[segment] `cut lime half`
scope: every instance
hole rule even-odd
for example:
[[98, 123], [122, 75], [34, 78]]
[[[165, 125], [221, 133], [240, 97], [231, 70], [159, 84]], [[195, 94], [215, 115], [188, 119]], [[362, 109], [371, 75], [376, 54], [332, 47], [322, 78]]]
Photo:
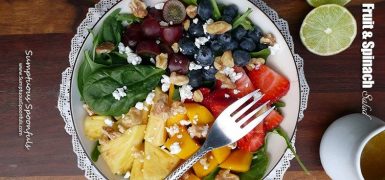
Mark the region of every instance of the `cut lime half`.
[[333, 4], [327, 4], [314, 9], [307, 15], [301, 27], [300, 33], [300, 37], [305, 47], [310, 51], [315, 54], [323, 56], [328, 56], [337, 54], [347, 49], [352, 43], [357, 33], [357, 26], [355, 18], [352, 15], [347, 9], [341, 6]]
[[314, 7], [318, 7], [322, 5], [329, 4], [337, 4], [343, 6], [350, 2], [350, 0], [307, 0], [308, 4], [309, 4]]

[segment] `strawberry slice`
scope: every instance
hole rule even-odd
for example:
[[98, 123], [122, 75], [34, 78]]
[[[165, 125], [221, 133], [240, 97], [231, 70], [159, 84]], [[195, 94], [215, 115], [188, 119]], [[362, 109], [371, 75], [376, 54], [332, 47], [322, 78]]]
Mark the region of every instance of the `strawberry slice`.
[[260, 91], [266, 95], [263, 98], [260, 102], [261, 103], [267, 102], [269, 99], [271, 104], [272, 103], [273, 103], [280, 99], [285, 95], [286, 95], [289, 90], [290, 86], [290, 82], [283, 76], [279, 74], [267, 66], [266, 65], [262, 65], [258, 68], [248, 72], [249, 78], [250, 76], [251, 81], [256, 89], [260, 89]]
[[[223, 89], [219, 88], [220, 89], [216, 89], [206, 96], [204, 95], [204, 98], [202, 104], [203, 105], [210, 110], [212, 114], [216, 117], [217, 117], [230, 105], [234, 102], [236, 101], [236, 99], [232, 97], [229, 97], [225, 94], [227, 94], [227, 89]], [[204, 94], [203, 92], [201, 93]]]
[[235, 84], [237, 88], [234, 90], [229, 90], [230, 97], [231, 96], [237, 98], [241, 98], [250, 93], [254, 91], [255, 89], [250, 79], [247, 75], [246, 71], [241, 67], [234, 67], [234, 71], [237, 73], [241, 73], [243, 74], [241, 78], [235, 82]]
[[275, 110], [271, 112], [264, 120], [264, 127], [266, 131], [269, 131], [279, 126], [280, 124], [283, 120], [283, 116]]
[[260, 123], [257, 127], [241, 139], [237, 142], [237, 147], [238, 147], [243, 150], [250, 152], [254, 152], [260, 149], [260, 148], [265, 142], [266, 131], [265, 131], [263, 123]]

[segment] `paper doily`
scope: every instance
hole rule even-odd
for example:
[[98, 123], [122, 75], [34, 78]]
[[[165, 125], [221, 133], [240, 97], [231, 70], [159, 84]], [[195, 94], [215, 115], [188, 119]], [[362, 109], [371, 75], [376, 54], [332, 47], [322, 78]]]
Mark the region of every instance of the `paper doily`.
[[[86, 16], [77, 29], [77, 33], [71, 41], [71, 50], [69, 56], [69, 60], [70, 66], [62, 74], [62, 81], [60, 85], [60, 92], [58, 100], [58, 108], [62, 117], [65, 122], [65, 129], [68, 134], [72, 136], [72, 141], [74, 153], [77, 155], [77, 163], [79, 168], [85, 171], [85, 177], [88, 179], [104, 180], [105, 179], [93, 165], [87, 156], [82, 147], [76, 134], [70, 108], [70, 89], [71, 77], [75, 62], [78, 54], [84, 41], [89, 33], [87, 29], [93, 27], [102, 16], [114, 5], [121, 0], [102, 0], [96, 4], [94, 8], [90, 8]], [[296, 64], [300, 82], [301, 99], [300, 100], [300, 109], [298, 121], [301, 121], [304, 116], [304, 111], [307, 107], [308, 96], [310, 90], [304, 75], [304, 63], [302, 58], [294, 52], [294, 43], [289, 31], [289, 27], [287, 22], [279, 17], [277, 13], [264, 2], [260, 0], [249, 0], [269, 17], [275, 24], [282, 34], [286, 41], [293, 55]], [[287, 149], [283, 156], [279, 162], [275, 167], [264, 179], [269, 180], [278, 180], [282, 179], [285, 172], [290, 166], [290, 162], [295, 156]], [[295, 132], [291, 142], [294, 147], [295, 141]]]

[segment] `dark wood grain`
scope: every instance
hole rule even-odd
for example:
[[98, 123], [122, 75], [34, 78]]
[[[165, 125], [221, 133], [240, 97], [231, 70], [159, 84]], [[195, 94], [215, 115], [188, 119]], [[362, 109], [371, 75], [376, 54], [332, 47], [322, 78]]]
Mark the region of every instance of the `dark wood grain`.
[[[64, 132], [64, 123], [56, 107], [61, 73], [68, 65], [68, 56], [70, 48], [70, 41], [83, 18], [94, 1], [88, 0], [60, 0], [56, 1], [42, 0], [0, 0], [0, 98], [0, 112], [2, 116], [0, 131], [0, 177], [10, 177], [17, 176], [21, 179], [59, 179], [82, 179], [83, 172], [77, 168], [75, 155], [72, 150], [71, 138]], [[305, 59], [305, 74], [311, 89], [307, 110], [303, 121], [299, 123], [298, 128], [296, 147], [299, 154], [308, 168], [314, 172], [312, 176], [304, 176], [296, 162], [292, 160], [292, 165], [285, 179], [328, 179], [324, 173], [319, 158], [319, 145], [322, 135], [328, 126], [337, 118], [350, 113], [361, 111], [361, 67], [360, 52], [361, 42], [360, 32], [351, 48], [339, 55], [328, 57], [321, 57], [312, 54], [303, 47], [298, 36], [302, 20], [312, 8], [303, 0], [266, 0], [265, 2], [277, 11], [279, 15], [288, 21], [295, 44], [295, 51]], [[26, 151], [23, 147], [25, 140], [17, 135], [17, 72], [18, 63], [24, 61], [24, 51], [29, 49], [33, 50], [32, 63], [32, 101], [34, 106], [32, 119], [33, 145], [31, 151]], [[372, 114], [385, 119], [385, 73], [385, 44], [385, 12], [385, 2], [380, 0], [370, 2], [376, 2], [375, 25], [376, 47], [375, 74], [376, 86], [370, 91], [376, 99], [370, 104], [374, 109]], [[365, 0], [357, 0], [349, 4], [348, 8], [356, 18], [360, 26], [361, 4]]]

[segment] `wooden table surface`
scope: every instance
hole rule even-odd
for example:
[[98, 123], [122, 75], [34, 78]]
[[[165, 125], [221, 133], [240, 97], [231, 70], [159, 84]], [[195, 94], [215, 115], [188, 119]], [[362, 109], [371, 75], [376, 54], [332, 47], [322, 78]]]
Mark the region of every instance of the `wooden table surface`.
[[[84, 179], [82, 171], [77, 167], [75, 155], [72, 150], [71, 138], [64, 130], [64, 123], [56, 107], [61, 79], [61, 73], [68, 65], [68, 56], [70, 49], [70, 41], [81, 21], [85, 16], [87, 9], [95, 3], [91, 0], [0, 0], [0, 115], [2, 113], [0, 131], [0, 179]], [[374, 97], [374, 101], [369, 103], [373, 109], [372, 114], [385, 119], [385, 60], [385, 12], [385, 2], [381, 0], [374, 1], [354, 0], [347, 6], [356, 18], [360, 30], [354, 44], [346, 51], [338, 55], [329, 57], [322, 57], [314, 55], [307, 51], [301, 43], [298, 35], [301, 23], [305, 16], [312, 8], [303, 0], [264, 0], [267, 4], [276, 10], [278, 14], [289, 22], [290, 30], [295, 42], [295, 51], [305, 59], [305, 74], [311, 90], [304, 120], [298, 124], [296, 147], [306, 166], [311, 170], [312, 176], [305, 176], [296, 162], [292, 160], [292, 164], [284, 179], [328, 179], [322, 168], [319, 157], [319, 146], [322, 135], [327, 127], [337, 118], [353, 112], [361, 112], [361, 59], [360, 55], [361, 41], [360, 31], [361, 17], [361, 3], [366, 2], [375, 2], [375, 39], [376, 43], [375, 54], [374, 75], [376, 82], [375, 87], [369, 91]], [[18, 103], [18, 63], [23, 62], [25, 58], [24, 51], [29, 49], [33, 51], [32, 62], [32, 102], [33, 106], [31, 123], [33, 147], [29, 152], [24, 149], [24, 137], [18, 137], [18, 111], [17, 107]]]

